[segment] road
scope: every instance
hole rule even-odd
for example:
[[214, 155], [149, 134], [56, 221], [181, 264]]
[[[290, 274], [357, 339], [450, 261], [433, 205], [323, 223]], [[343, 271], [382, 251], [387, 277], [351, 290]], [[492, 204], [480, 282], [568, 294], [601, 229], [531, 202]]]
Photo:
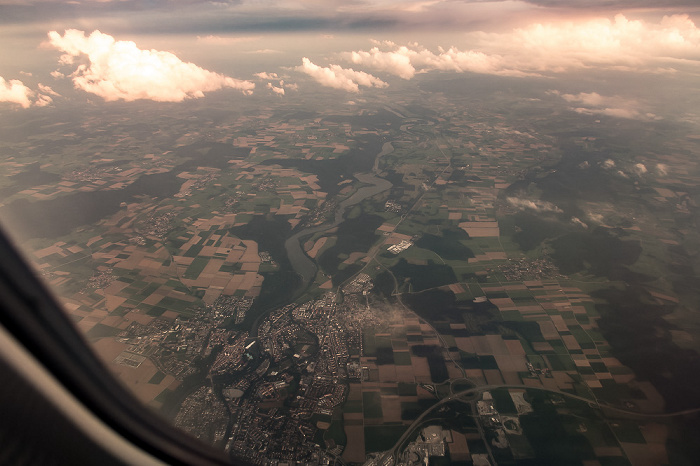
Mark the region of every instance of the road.
[[565, 392], [552, 389], [533, 387], [526, 387], [522, 385], [485, 385], [456, 393], [442, 399], [421, 414], [409, 427], [390, 450], [386, 451], [375, 463], [381, 466], [389, 466], [395, 464], [401, 449], [407, 441], [415, 436], [415, 432], [427, 416], [440, 407], [450, 402], [471, 394], [498, 389], [525, 389], [538, 390], [556, 394], [566, 397], [583, 401], [594, 407], [598, 408], [604, 411], [611, 411], [626, 416], [645, 419], [651, 419], [666, 418], [696, 413], [700, 412], [700, 408], [696, 408], [672, 413], [653, 413], [649, 414], [632, 411], [600, 404], [590, 399]]

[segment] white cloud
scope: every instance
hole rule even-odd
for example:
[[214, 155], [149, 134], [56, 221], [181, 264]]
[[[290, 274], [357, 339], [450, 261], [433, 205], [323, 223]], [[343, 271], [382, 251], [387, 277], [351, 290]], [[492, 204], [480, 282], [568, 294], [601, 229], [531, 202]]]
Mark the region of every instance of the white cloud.
[[280, 95], [285, 95], [286, 89], [294, 91], [298, 91], [298, 85], [295, 83], [288, 83], [281, 79], [277, 73], [259, 72], [254, 74], [254, 75], [262, 80], [273, 81], [277, 82], [277, 86], [274, 82], [269, 82], [266, 84], [266, 88]]
[[589, 228], [588, 227], [588, 225], [578, 218], [576, 217], [572, 217], [571, 219], [571, 223], [574, 225], [579, 226], [585, 229]]
[[321, 67], [311, 62], [307, 57], [302, 58], [302, 65], [297, 67], [296, 70], [302, 72], [310, 76], [319, 83], [324, 86], [345, 90], [351, 92], [359, 92], [359, 86], [383, 88], [389, 85], [373, 75], [360, 71], [356, 71], [350, 68], [343, 68], [338, 65], [331, 65], [328, 67]]
[[656, 165], [656, 169], [659, 175], [662, 176], [666, 176], [668, 173], [668, 166], [665, 164], [660, 163]]
[[612, 159], [607, 159], [602, 163], [601, 167], [605, 169], [609, 169], [614, 168], [616, 164], [615, 163]]
[[8, 102], [17, 104], [27, 109], [31, 104], [30, 98], [33, 94], [33, 92], [19, 80], [11, 80], [7, 81], [2, 77], [0, 77], [0, 102]]
[[[374, 47], [367, 51], [360, 50], [342, 54], [344, 58], [355, 64], [408, 79], [413, 78], [417, 73], [435, 70], [489, 74], [520, 77], [564, 72], [592, 67], [634, 71], [663, 72], [674, 71], [673, 67], [682, 63], [700, 65], [700, 29], [685, 15], [667, 16], [657, 23], [628, 19], [620, 13], [612, 19], [603, 18], [542, 24], [538, 23], [503, 33], [472, 32], [465, 35], [469, 49], [453, 47], [431, 51], [415, 43], [400, 46], [390, 41], [372, 41]], [[644, 115], [624, 112], [614, 106], [597, 112], [628, 118], [637, 118]], [[586, 106], [598, 106], [594, 101], [588, 100]], [[595, 92], [587, 95], [589, 99], [595, 99]]]
[[[275, 87], [272, 83], [268, 82], [267, 84], [267, 88], [271, 90], [275, 93], [279, 95], [284, 95], [285, 91], [284, 87]], [[280, 85], [283, 86], [283, 81], [280, 81]]]
[[507, 202], [512, 206], [520, 210], [527, 210], [525, 209], [533, 210], [539, 212], [549, 212], [560, 213], [563, 211], [552, 203], [544, 201], [538, 200], [533, 201], [533, 200], [524, 199], [512, 197], [508, 197]]
[[254, 76], [264, 80], [269, 80], [278, 79], [278, 77], [277, 73], [258, 72], [260, 73], [255, 73]]
[[259, 39], [258, 37], [230, 37], [222, 36], [209, 35], [205, 36], [197, 36], [197, 41], [209, 44], [222, 45], [226, 45], [244, 42], [250, 42]]
[[242, 53], [249, 54], [279, 54], [284, 53], [280, 50], [272, 49], [267, 48], [269, 49], [260, 49], [256, 50], [242, 51]]
[[596, 223], [602, 223], [605, 217], [601, 214], [596, 213], [592, 212], [589, 211], [587, 214], [588, 218], [592, 221]]
[[412, 52], [406, 47], [399, 47], [396, 51], [388, 52], [382, 52], [376, 46], [368, 52], [364, 51], [354, 51], [350, 53], [350, 59], [353, 63], [358, 64], [396, 75], [404, 79], [409, 79], [413, 77], [416, 71], [414, 67], [411, 63], [410, 53]]
[[571, 109], [578, 113], [590, 115], [594, 115], [598, 114], [620, 118], [640, 120], [652, 120], [658, 118], [652, 113], [644, 113], [634, 109], [624, 108], [600, 108], [596, 109], [579, 107]]
[[590, 93], [580, 93], [575, 95], [571, 94], [561, 94], [557, 91], [553, 91], [552, 93], [558, 95], [565, 100], [569, 102], [576, 102], [585, 104], [591, 106], [599, 106], [604, 104], [604, 98], [599, 94], [594, 92]]
[[178, 102], [188, 98], [200, 98], [206, 93], [228, 87], [237, 89], [245, 93], [251, 93], [254, 86], [253, 82], [239, 80], [203, 69], [191, 63], [184, 62], [170, 52], [139, 49], [134, 42], [126, 41], [117, 41], [111, 36], [95, 31], [86, 37], [84, 32], [72, 29], [66, 31], [63, 36], [54, 31], [49, 33], [50, 45], [63, 52], [60, 62], [64, 64], [72, 64], [76, 57], [86, 56], [89, 64], [80, 64], [71, 75], [75, 87], [102, 97], [107, 101], [147, 99], [165, 102]]
[[462, 51], [454, 47], [445, 50], [441, 48], [435, 53], [417, 44], [412, 44], [408, 46], [397, 46], [390, 42], [383, 42], [382, 45], [392, 47], [393, 50], [383, 51], [378, 47], [374, 47], [368, 51], [354, 51], [344, 56], [354, 63], [399, 76], [404, 79], [411, 79], [416, 73], [434, 70], [453, 71], [461, 73], [468, 72], [509, 76], [524, 76], [528, 74], [524, 72], [510, 68], [503, 58], [498, 55], [491, 55], [475, 50]]
[[658, 119], [658, 117], [652, 113], [641, 110], [641, 104], [635, 100], [627, 99], [617, 96], [603, 96], [595, 92], [589, 93], [584, 92], [577, 94], [563, 94], [555, 90], [547, 92], [552, 95], [557, 95], [566, 101], [572, 103], [582, 104], [585, 107], [572, 107], [571, 110], [581, 114], [592, 115], [603, 115], [620, 118], [640, 120], [644, 121]]
[[613, 20], [602, 18], [573, 22], [563, 22], [548, 24], [535, 24], [504, 34], [473, 33], [473, 37], [484, 47], [494, 47], [518, 61], [515, 67], [521, 70], [559, 72], [594, 66], [621, 69], [656, 71], [667, 69], [679, 60], [693, 60], [700, 65], [700, 31], [687, 15], [666, 16], [658, 23], [627, 19], [623, 14], [617, 14]]
[[45, 94], [56, 96], [60, 96], [61, 95], [56, 92], [49, 86], [39, 83], [38, 86], [39, 91]]
[[636, 174], [640, 176], [646, 173], [647, 173], [647, 169], [645, 165], [641, 163], [638, 163], [634, 165], [633, 169]]
[[49, 96], [41, 94], [39, 94], [34, 102], [34, 105], [40, 107], [44, 107], [50, 105], [53, 101], [53, 99]]

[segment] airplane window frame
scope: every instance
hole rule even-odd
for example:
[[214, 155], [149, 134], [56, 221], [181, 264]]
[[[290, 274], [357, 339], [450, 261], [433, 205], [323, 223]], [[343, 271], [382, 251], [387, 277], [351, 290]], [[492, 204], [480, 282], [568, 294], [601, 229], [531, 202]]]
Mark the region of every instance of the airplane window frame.
[[[233, 463], [225, 452], [216, 450], [173, 426], [145, 407], [128, 392], [109, 372], [97, 357], [51, 294], [18, 252], [4, 231], [0, 231], [0, 325], [30, 354], [77, 400], [88, 410], [106, 425], [133, 445], [167, 464], [228, 465]], [[12, 351], [5, 351], [4, 358], [11, 357]]]

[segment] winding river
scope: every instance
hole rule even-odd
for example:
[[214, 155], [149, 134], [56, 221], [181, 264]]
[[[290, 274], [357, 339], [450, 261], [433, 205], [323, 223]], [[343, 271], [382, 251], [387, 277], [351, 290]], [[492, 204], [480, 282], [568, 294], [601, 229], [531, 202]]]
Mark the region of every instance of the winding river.
[[[342, 222], [348, 209], [366, 199], [389, 189], [393, 186], [392, 183], [371, 173], [356, 173], [352, 176], [362, 183], [368, 185], [360, 188], [348, 198], [340, 202], [335, 213], [334, 222], [306, 228], [296, 233], [285, 242], [285, 248], [289, 259], [295, 272], [303, 279], [299, 289], [305, 289], [315, 277], [318, 269], [316, 264], [302, 249], [302, 239], [319, 232], [326, 231], [336, 227]], [[394, 151], [391, 141], [383, 144], [382, 151], [378, 154], [374, 170], [377, 170], [379, 158]]]

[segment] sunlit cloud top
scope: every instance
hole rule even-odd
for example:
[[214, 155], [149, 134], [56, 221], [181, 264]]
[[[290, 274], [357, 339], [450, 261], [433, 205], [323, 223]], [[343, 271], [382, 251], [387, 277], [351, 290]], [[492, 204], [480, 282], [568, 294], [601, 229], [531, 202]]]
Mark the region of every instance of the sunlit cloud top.
[[7, 102], [19, 105], [24, 108], [30, 107], [31, 103], [30, 96], [32, 95], [32, 91], [19, 80], [11, 80], [7, 81], [2, 77], [0, 77], [0, 102]]
[[302, 65], [296, 68], [299, 71], [308, 75], [323, 86], [339, 89], [351, 92], [359, 92], [360, 86], [381, 88], [385, 87], [389, 84], [370, 74], [352, 69], [343, 68], [338, 65], [331, 65], [327, 67], [322, 67], [315, 64], [305, 57], [302, 60]]
[[545, 73], [559, 73], [578, 69], [599, 67], [622, 70], [659, 72], [670, 71], [677, 65], [700, 65], [700, 30], [687, 15], [667, 16], [657, 23], [628, 19], [620, 14], [611, 19], [603, 18], [576, 22], [538, 23], [504, 33], [475, 32], [467, 34], [464, 40], [473, 47], [466, 50], [454, 47], [432, 51], [418, 44], [400, 45], [387, 41], [380, 42], [370, 49], [353, 51], [342, 54], [345, 59], [355, 64], [408, 79], [418, 73], [436, 70], [515, 76], [532, 76]]
[[68, 30], [62, 35], [55, 31], [49, 33], [49, 44], [64, 53], [60, 61], [64, 65], [73, 65], [77, 57], [85, 56], [88, 60], [88, 64], [79, 64], [70, 75], [76, 88], [99, 96], [108, 101], [122, 100], [129, 101], [144, 99], [165, 102], [178, 102], [188, 98], [202, 97], [204, 93], [226, 88], [237, 89], [245, 93], [251, 93], [255, 85], [251, 82], [239, 80], [203, 69], [192, 63], [186, 63], [170, 52], [139, 49], [134, 42], [126, 41], [116, 41], [112, 36], [95, 31], [88, 36], [82, 31]]

